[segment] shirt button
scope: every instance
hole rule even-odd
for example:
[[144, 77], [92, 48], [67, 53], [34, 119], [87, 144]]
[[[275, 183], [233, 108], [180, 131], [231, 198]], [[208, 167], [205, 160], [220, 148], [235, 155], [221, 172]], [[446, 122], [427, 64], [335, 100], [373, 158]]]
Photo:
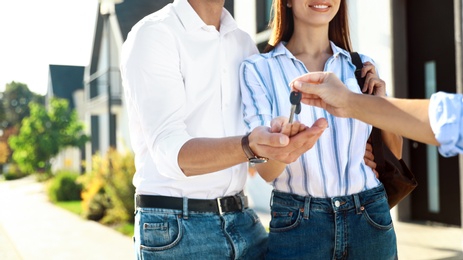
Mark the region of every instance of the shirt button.
[[335, 206], [338, 207], [340, 206], [340, 202], [339, 201], [335, 201]]

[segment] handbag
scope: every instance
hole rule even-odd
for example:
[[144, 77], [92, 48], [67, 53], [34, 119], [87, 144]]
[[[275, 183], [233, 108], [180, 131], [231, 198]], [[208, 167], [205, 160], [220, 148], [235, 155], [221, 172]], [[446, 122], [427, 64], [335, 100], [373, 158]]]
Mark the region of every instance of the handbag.
[[[384, 186], [387, 195], [389, 207], [391, 209], [412, 192], [418, 185], [414, 175], [402, 159], [398, 159], [383, 142], [380, 129], [373, 127], [369, 140], [373, 148], [374, 160], [377, 165], [376, 169], [379, 175], [379, 179]], [[363, 64], [358, 53], [352, 51], [351, 56], [353, 62], [356, 67], [355, 75], [361, 89], [366, 79], [361, 78], [361, 71]]]

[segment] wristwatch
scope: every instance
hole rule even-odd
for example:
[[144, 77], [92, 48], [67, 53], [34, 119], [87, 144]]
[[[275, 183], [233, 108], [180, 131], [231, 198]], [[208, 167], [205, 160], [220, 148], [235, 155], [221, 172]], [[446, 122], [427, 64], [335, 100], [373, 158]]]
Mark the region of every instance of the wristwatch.
[[254, 154], [249, 145], [249, 137], [250, 133], [247, 133], [241, 140], [241, 142], [242, 148], [245, 154], [248, 159], [249, 163], [254, 164], [264, 163], [268, 161], [268, 158], [258, 156]]

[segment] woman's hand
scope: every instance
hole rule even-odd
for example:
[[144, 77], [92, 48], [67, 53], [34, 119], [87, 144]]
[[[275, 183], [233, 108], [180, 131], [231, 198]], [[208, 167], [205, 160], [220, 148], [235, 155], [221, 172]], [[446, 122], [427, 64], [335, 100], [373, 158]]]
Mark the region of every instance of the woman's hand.
[[271, 123], [271, 132], [276, 133], [281, 133], [286, 135], [289, 137], [291, 137], [305, 130], [307, 127], [303, 124], [298, 121], [294, 121], [293, 123], [288, 123], [288, 118], [286, 117], [281, 116], [274, 118]]
[[375, 67], [371, 62], [365, 62], [363, 67], [362, 69], [361, 78], [365, 77], [365, 83], [363, 87], [362, 88], [362, 92], [365, 93], [372, 94], [372, 93], [377, 96], [386, 96], [386, 89], [385, 82], [378, 77]]
[[364, 157], [365, 164], [371, 168], [375, 174], [377, 178], [379, 178], [379, 174], [376, 170], [376, 167], [377, 165], [374, 160], [374, 157], [372, 145], [368, 142], [366, 144], [366, 149]]

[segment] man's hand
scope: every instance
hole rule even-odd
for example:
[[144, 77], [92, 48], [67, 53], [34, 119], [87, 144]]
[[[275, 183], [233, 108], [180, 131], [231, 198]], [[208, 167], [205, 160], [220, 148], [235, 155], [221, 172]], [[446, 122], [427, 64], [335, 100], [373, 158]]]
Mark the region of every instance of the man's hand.
[[304, 153], [308, 150], [311, 149], [328, 125], [325, 118], [318, 119], [310, 128], [299, 123], [289, 124], [280, 117], [273, 120], [271, 129], [263, 127], [256, 127], [249, 137], [250, 142], [250, 146], [254, 153], [267, 158], [287, 164], [294, 162]]

